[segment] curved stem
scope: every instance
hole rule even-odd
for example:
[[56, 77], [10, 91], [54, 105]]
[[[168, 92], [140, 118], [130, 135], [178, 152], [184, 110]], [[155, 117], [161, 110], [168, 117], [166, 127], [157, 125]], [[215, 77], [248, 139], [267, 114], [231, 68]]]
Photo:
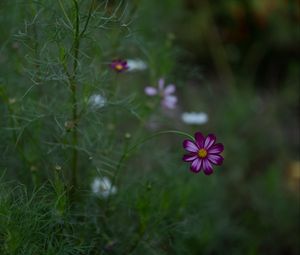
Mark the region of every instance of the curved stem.
[[[111, 188], [115, 185], [116, 181], [117, 178], [120, 171], [120, 169], [124, 161], [130, 156], [130, 152], [134, 151], [137, 148], [141, 145], [155, 137], [165, 134], [176, 134], [187, 137], [193, 140], [194, 140], [194, 137], [184, 132], [175, 130], [165, 130], [167, 131], [162, 131], [155, 133], [152, 135], [145, 138], [138, 143], [127, 149], [127, 145], [122, 155], [116, 166], [115, 171], [116, 172], [113, 178]], [[107, 206], [108, 208], [110, 200], [110, 199], [108, 199]]]
[[[138, 143], [134, 145], [127, 150], [127, 146], [125, 147], [124, 152], [121, 157], [116, 167], [116, 172], [113, 178], [109, 193], [114, 186], [119, 173], [120, 173], [120, 169], [123, 163], [123, 161], [127, 159], [130, 155], [129, 153], [133, 151], [141, 145], [155, 137], [165, 134], [176, 134], [187, 137], [193, 140], [194, 140], [194, 137], [184, 132], [175, 130], [165, 130], [167, 131], [162, 131], [155, 133], [152, 135], [145, 138]], [[146, 231], [142, 231], [137, 239], [129, 248], [125, 254], [130, 254], [137, 246], [143, 237], [145, 232]], [[109, 208], [110, 202], [110, 196], [107, 201], [106, 208], [106, 209]]]
[[128, 154], [128, 153], [136, 149], [136, 148], [144, 143], [149, 140], [157, 136], [165, 134], [176, 134], [187, 137], [193, 140], [194, 140], [194, 137], [184, 132], [175, 130], [165, 130], [167, 131], [162, 131], [155, 133], [154, 134], [150, 136], [145, 138], [138, 143], [134, 145], [127, 151], [127, 156]]
[[194, 140], [194, 137], [184, 132], [175, 130], [165, 130], [167, 131], [162, 131], [155, 133], [152, 135], [145, 138], [138, 143], [129, 148], [125, 153], [124, 152], [118, 163], [116, 169], [119, 170], [119, 167], [120, 169], [122, 163], [126, 158], [130, 156], [130, 154], [129, 153], [135, 150], [135, 149], [149, 140], [150, 140], [155, 137], [165, 134], [176, 134], [187, 137], [193, 140]]

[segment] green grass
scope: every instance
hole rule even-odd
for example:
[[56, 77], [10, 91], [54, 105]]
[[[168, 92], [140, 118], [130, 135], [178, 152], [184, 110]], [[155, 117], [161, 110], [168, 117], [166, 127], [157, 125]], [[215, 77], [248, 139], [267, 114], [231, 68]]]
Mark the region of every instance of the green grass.
[[[299, 160], [299, 128], [297, 115], [299, 99], [299, 63], [291, 57], [281, 70], [275, 64], [281, 63], [269, 48], [273, 46], [287, 51], [288, 59], [293, 49], [291, 37], [295, 28], [290, 18], [282, 18], [280, 13], [294, 13], [289, 5], [278, 5], [268, 17], [280, 16], [280, 20], [269, 18], [265, 34], [254, 19], [258, 6], [232, 2], [200, 6], [180, 0], [156, 1], [76, 1], [6, 1], [0, 3], [0, 195], [0, 254], [8, 255], [65, 254], [181, 254], [299, 254], [299, 175], [295, 166]], [[183, 162], [182, 132], [192, 136], [197, 131], [216, 134], [218, 142], [224, 143], [224, 163], [209, 177], [200, 172], [197, 176], [189, 171], [189, 165]], [[175, 83], [178, 105], [174, 111], [162, 109], [158, 98], [145, 96], [144, 86], [156, 86], [160, 77], [166, 78], [166, 84]], [[241, 8], [252, 16], [244, 22], [253, 36], [242, 43], [224, 40], [227, 31], [236, 32], [233, 23], [222, 23], [224, 17], [236, 18], [233, 11]], [[148, 66], [145, 71], [116, 73], [109, 68], [109, 63], [116, 58], [144, 60]], [[92, 193], [91, 185], [96, 177], [109, 177], [117, 192], [105, 198]], [[181, 121], [181, 112], [200, 111], [208, 113], [209, 122], [201, 126], [187, 125]], [[92, 94], [100, 94], [107, 99], [105, 106], [98, 109], [92, 108], [88, 100]], [[276, 63], [265, 67], [263, 60]], [[280, 26], [281, 33], [276, 34], [275, 28]], [[275, 40], [273, 45], [269, 37]]]

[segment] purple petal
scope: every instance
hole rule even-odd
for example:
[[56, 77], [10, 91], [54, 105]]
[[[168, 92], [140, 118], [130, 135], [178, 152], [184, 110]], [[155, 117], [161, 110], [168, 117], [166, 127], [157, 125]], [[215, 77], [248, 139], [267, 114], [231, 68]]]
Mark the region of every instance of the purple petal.
[[169, 95], [175, 92], [176, 88], [175, 85], [171, 84], [167, 86], [164, 90], [164, 95]]
[[172, 109], [174, 109], [176, 105], [177, 101], [177, 97], [175, 96], [166, 96], [162, 101], [162, 105], [167, 108]]
[[198, 158], [199, 159], [194, 160], [191, 165], [190, 167], [191, 171], [196, 172], [196, 173], [201, 171], [201, 167], [203, 160], [202, 160]]
[[213, 173], [213, 168], [211, 164], [208, 160], [203, 160], [203, 165], [204, 173], [207, 175], [209, 175]]
[[194, 142], [187, 139], [183, 141], [183, 146], [187, 151], [197, 153], [199, 149], [195, 143]]
[[192, 154], [187, 154], [183, 156], [183, 161], [188, 162], [193, 161], [198, 158], [198, 155], [197, 154], [191, 153]]
[[111, 68], [115, 70], [115, 71], [119, 73], [122, 72], [123, 72], [128, 69], [127, 61], [126, 60], [116, 59], [117, 60], [113, 60], [110, 65]]
[[209, 154], [217, 154], [221, 153], [224, 149], [224, 148], [223, 144], [219, 143], [214, 145], [209, 149], [208, 153], [209, 151]]
[[164, 82], [165, 82], [163, 78], [160, 78], [158, 82], [158, 87], [160, 91], [163, 91], [164, 87]]
[[215, 143], [216, 139], [215, 135], [211, 134], [209, 134], [205, 140], [204, 144], [204, 148], [208, 150], [211, 146]]
[[205, 139], [202, 133], [200, 132], [196, 132], [194, 136], [197, 144], [199, 147], [199, 148], [203, 148], [204, 146], [204, 141]]
[[221, 165], [223, 162], [224, 158], [222, 156], [213, 154], [208, 154], [207, 159], [212, 163], [216, 165]]
[[157, 94], [158, 93], [156, 88], [148, 86], [149, 87], [145, 87], [145, 90], [144, 90], [147, 95], [149, 96], [153, 96]]

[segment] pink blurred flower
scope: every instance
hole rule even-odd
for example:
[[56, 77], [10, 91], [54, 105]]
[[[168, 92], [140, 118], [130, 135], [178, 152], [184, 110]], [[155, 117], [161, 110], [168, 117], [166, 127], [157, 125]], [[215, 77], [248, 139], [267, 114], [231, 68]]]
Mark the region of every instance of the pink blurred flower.
[[163, 78], [160, 78], [158, 82], [158, 88], [147, 86], [145, 89], [145, 93], [149, 96], [155, 96], [157, 95], [161, 97], [161, 103], [163, 107], [170, 109], [174, 109], [176, 105], [177, 101], [177, 97], [174, 94], [174, 93], [176, 89], [175, 85], [171, 84], [167, 85], [166, 87], [164, 86], [165, 82]]
[[110, 68], [114, 70], [118, 73], [120, 73], [126, 71], [128, 69], [128, 65], [126, 60], [118, 59], [114, 60], [110, 63]]

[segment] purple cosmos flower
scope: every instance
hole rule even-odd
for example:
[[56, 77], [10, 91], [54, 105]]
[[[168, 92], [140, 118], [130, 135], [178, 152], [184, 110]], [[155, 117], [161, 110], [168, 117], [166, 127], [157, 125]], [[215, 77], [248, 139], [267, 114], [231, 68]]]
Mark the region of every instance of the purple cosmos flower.
[[124, 71], [128, 69], [127, 61], [126, 60], [116, 59], [118, 60], [114, 60], [110, 63], [110, 67], [114, 70], [119, 73]]
[[195, 132], [195, 141], [187, 140], [189, 139], [184, 140], [183, 145], [184, 149], [190, 153], [183, 156], [183, 161], [187, 162], [191, 162], [190, 170], [198, 174], [203, 168], [205, 175], [209, 175], [213, 173], [213, 164], [217, 165], [221, 165], [224, 159], [220, 154], [224, 149], [224, 145], [220, 143], [216, 143], [216, 135], [210, 134], [205, 138], [201, 132]]
[[164, 80], [162, 77], [158, 82], [158, 88], [153, 87], [149, 86], [145, 88], [145, 93], [149, 96], [153, 96], [158, 95], [162, 98], [161, 102], [162, 106], [170, 109], [174, 109], [176, 105], [177, 101], [177, 97], [174, 95], [172, 94], [174, 93], [176, 89], [175, 85], [171, 84], [170, 84], [165, 87], [164, 86], [165, 81]]

